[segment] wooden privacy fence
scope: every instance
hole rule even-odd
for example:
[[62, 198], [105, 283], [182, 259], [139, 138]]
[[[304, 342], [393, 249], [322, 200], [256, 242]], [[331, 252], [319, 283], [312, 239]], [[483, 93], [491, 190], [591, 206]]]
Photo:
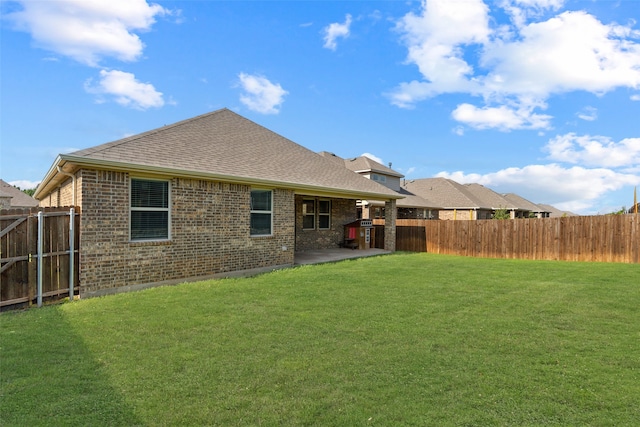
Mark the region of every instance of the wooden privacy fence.
[[[396, 251], [426, 252], [426, 245], [425, 224], [426, 220], [412, 219], [396, 219]], [[373, 222], [376, 232], [376, 241], [375, 239], [376, 248], [384, 249], [384, 219], [374, 219]]]
[[36, 303], [40, 307], [44, 299], [58, 299], [77, 294], [78, 272], [78, 253], [79, 233], [75, 232], [79, 225], [79, 214], [75, 208], [56, 208], [8, 209], [0, 210], [0, 257], [1, 261], [0, 286], [0, 308], [5, 306]]
[[424, 221], [427, 252], [480, 257], [503, 258], [515, 258], [541, 260], [594, 261], [608, 262], [640, 263], [640, 214], [623, 215], [579, 216], [557, 218], [535, 219], [461, 221]]

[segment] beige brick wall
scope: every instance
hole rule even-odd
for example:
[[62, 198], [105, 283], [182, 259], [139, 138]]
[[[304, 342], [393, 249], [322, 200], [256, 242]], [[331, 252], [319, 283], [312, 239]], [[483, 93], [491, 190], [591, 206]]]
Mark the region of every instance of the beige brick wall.
[[[65, 181], [58, 187], [41, 200], [39, 202], [39, 207], [56, 207], [73, 206], [73, 180], [70, 178]], [[78, 187], [78, 182], [76, 182], [76, 187]], [[78, 201], [78, 207], [80, 204]]]
[[155, 242], [129, 242], [129, 177], [128, 173], [89, 170], [83, 170], [81, 174], [82, 201], [80, 281], [81, 289], [86, 293], [101, 292], [117, 287], [152, 283], [262, 267], [292, 264], [294, 253], [294, 193], [289, 190], [273, 190], [273, 237], [251, 237], [249, 229], [250, 219], [249, 203], [251, 187], [244, 185], [176, 178], [170, 180], [171, 201], [171, 240]]
[[476, 216], [476, 212], [472, 210], [463, 209], [461, 210], [439, 210], [439, 220], [473, 220], [477, 219]]
[[296, 242], [295, 251], [302, 251], [314, 249], [323, 249], [338, 248], [344, 237], [344, 225], [357, 219], [356, 200], [350, 199], [331, 199], [331, 227], [327, 230], [304, 230], [302, 224], [303, 219], [302, 210], [303, 200], [313, 198], [296, 195], [295, 200]]

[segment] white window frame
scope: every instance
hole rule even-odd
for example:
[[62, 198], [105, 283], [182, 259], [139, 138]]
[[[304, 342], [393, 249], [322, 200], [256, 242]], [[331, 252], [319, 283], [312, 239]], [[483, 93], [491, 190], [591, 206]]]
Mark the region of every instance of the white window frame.
[[[303, 219], [302, 224], [303, 230], [331, 230], [332, 214], [332, 207], [330, 199], [314, 198], [304, 198], [303, 203], [302, 213]], [[313, 217], [313, 227], [305, 227], [304, 220], [307, 217]], [[327, 213], [320, 212], [320, 208], [321, 202], [327, 202], [329, 209]], [[321, 227], [320, 224], [321, 224], [320, 219], [322, 217], [328, 217], [328, 227]], [[306, 212], [305, 206], [309, 202], [313, 202], [313, 212], [311, 213]]]
[[[251, 237], [258, 237], [273, 236], [273, 216], [274, 194], [273, 190], [269, 189], [255, 188], [250, 189], [250, 225], [249, 229]], [[251, 214], [269, 214], [270, 218], [270, 232], [267, 234], [252, 234], [251, 223]], [[254, 191], [266, 192], [270, 192], [270, 203], [269, 210], [265, 210], [253, 209], [253, 205], [252, 200], [253, 195], [252, 195]]]
[[[315, 198], [305, 198], [307, 199], [303, 199], [302, 212], [303, 218], [302, 227], [303, 225], [303, 230], [315, 230], [316, 226], [316, 215], [317, 211], [316, 200]], [[305, 223], [304, 219], [308, 217], [314, 218], [313, 219], [313, 226], [311, 227], [305, 227]], [[310, 212], [306, 212], [306, 207], [308, 202], [312, 202], [313, 208], [313, 212], [309, 213]]]
[[[132, 242], [159, 241], [166, 241], [171, 240], [171, 226], [172, 222], [171, 213], [171, 181], [164, 179], [156, 179], [140, 177], [131, 177], [129, 181], [129, 240]], [[133, 212], [167, 212], [167, 237], [138, 238], [134, 238], [132, 235], [133, 221], [132, 222]], [[136, 207], [132, 206], [133, 192], [133, 181], [148, 181], [163, 182], [167, 184], [167, 207]]]
[[[317, 226], [319, 230], [327, 230], [331, 229], [331, 218], [332, 204], [330, 199], [318, 199], [317, 202]], [[321, 212], [320, 206], [321, 202], [327, 202], [328, 204], [328, 212], [326, 213]], [[328, 217], [328, 226], [326, 227], [321, 227], [321, 224], [320, 217]]]

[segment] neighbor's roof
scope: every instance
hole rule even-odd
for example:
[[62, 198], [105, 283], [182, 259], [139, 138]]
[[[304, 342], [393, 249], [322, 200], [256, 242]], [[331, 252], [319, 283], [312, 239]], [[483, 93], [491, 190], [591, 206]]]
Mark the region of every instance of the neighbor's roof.
[[367, 173], [372, 172], [390, 176], [399, 177], [401, 178], [405, 176], [401, 174], [388, 167], [383, 165], [373, 160], [366, 156], [359, 156], [359, 157], [348, 159], [344, 159], [344, 163], [347, 168], [355, 172], [360, 173]]
[[34, 207], [38, 206], [38, 201], [17, 188], [13, 186], [2, 180], [0, 180], [0, 194], [2, 194], [2, 197], [11, 197], [10, 203], [11, 207]]
[[[349, 159], [344, 159], [333, 153], [323, 151], [318, 153], [322, 156], [357, 173], [364, 172], [374, 172], [383, 174], [388, 176], [403, 177], [403, 175], [365, 156]], [[422, 208], [429, 209], [438, 208], [437, 204], [431, 201], [410, 192], [402, 188], [397, 193], [404, 198], [397, 200], [397, 207], [402, 208]], [[373, 205], [383, 205], [383, 202], [371, 201], [367, 201]]]
[[64, 178], [56, 170], [58, 166], [63, 166], [65, 171], [73, 170], [79, 167], [95, 167], [103, 169], [129, 171], [133, 173], [155, 173], [167, 175], [198, 178], [293, 189], [299, 193], [360, 198], [396, 199], [402, 197], [384, 186], [360, 176], [304, 147], [227, 109], [219, 110], [116, 141], [59, 156], [35, 194], [47, 194], [49, 188]]
[[403, 185], [404, 189], [423, 198], [431, 201], [437, 206], [443, 209], [491, 209], [490, 205], [484, 203], [473, 194], [463, 185], [449, 179], [437, 177], [438, 178], [428, 178], [405, 181]]
[[511, 210], [518, 209], [517, 205], [508, 200], [498, 193], [480, 184], [474, 183], [463, 184], [475, 197], [481, 201], [481, 205], [488, 206], [492, 209], [506, 209]]
[[532, 202], [514, 193], [509, 193], [501, 195], [506, 199], [515, 205], [518, 209], [523, 210], [534, 212], [548, 212], [543, 207]]
[[332, 161], [337, 164], [341, 164], [348, 169], [358, 173], [365, 173], [374, 172], [388, 176], [399, 177], [403, 177], [405, 176], [395, 171], [389, 167], [383, 165], [373, 160], [366, 156], [360, 156], [358, 157], [345, 159], [333, 153], [325, 151], [317, 153], [320, 155]]
[[[412, 193], [405, 188], [401, 188], [397, 193], [404, 198], [397, 200], [396, 205], [397, 208], [409, 208], [432, 209], [439, 209], [443, 208], [435, 202], [424, 198]], [[368, 201], [372, 205], [377, 206], [381, 206], [385, 204], [382, 202], [372, 201]]]
[[549, 217], [552, 218], [567, 216], [577, 216], [579, 215], [569, 211], [563, 211], [551, 205], [547, 204], [541, 204], [539, 203], [538, 205], [543, 208], [545, 212], [549, 212]]

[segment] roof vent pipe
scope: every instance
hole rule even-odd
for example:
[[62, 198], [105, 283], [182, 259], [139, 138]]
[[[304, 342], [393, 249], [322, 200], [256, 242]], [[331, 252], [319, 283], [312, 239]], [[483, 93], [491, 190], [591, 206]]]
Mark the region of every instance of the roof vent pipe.
[[64, 172], [60, 166], [57, 166], [57, 171], [61, 174], [72, 178], [72, 183], [73, 204], [74, 207], [77, 206], [76, 184], [76, 177], [75, 175], [70, 173]]

